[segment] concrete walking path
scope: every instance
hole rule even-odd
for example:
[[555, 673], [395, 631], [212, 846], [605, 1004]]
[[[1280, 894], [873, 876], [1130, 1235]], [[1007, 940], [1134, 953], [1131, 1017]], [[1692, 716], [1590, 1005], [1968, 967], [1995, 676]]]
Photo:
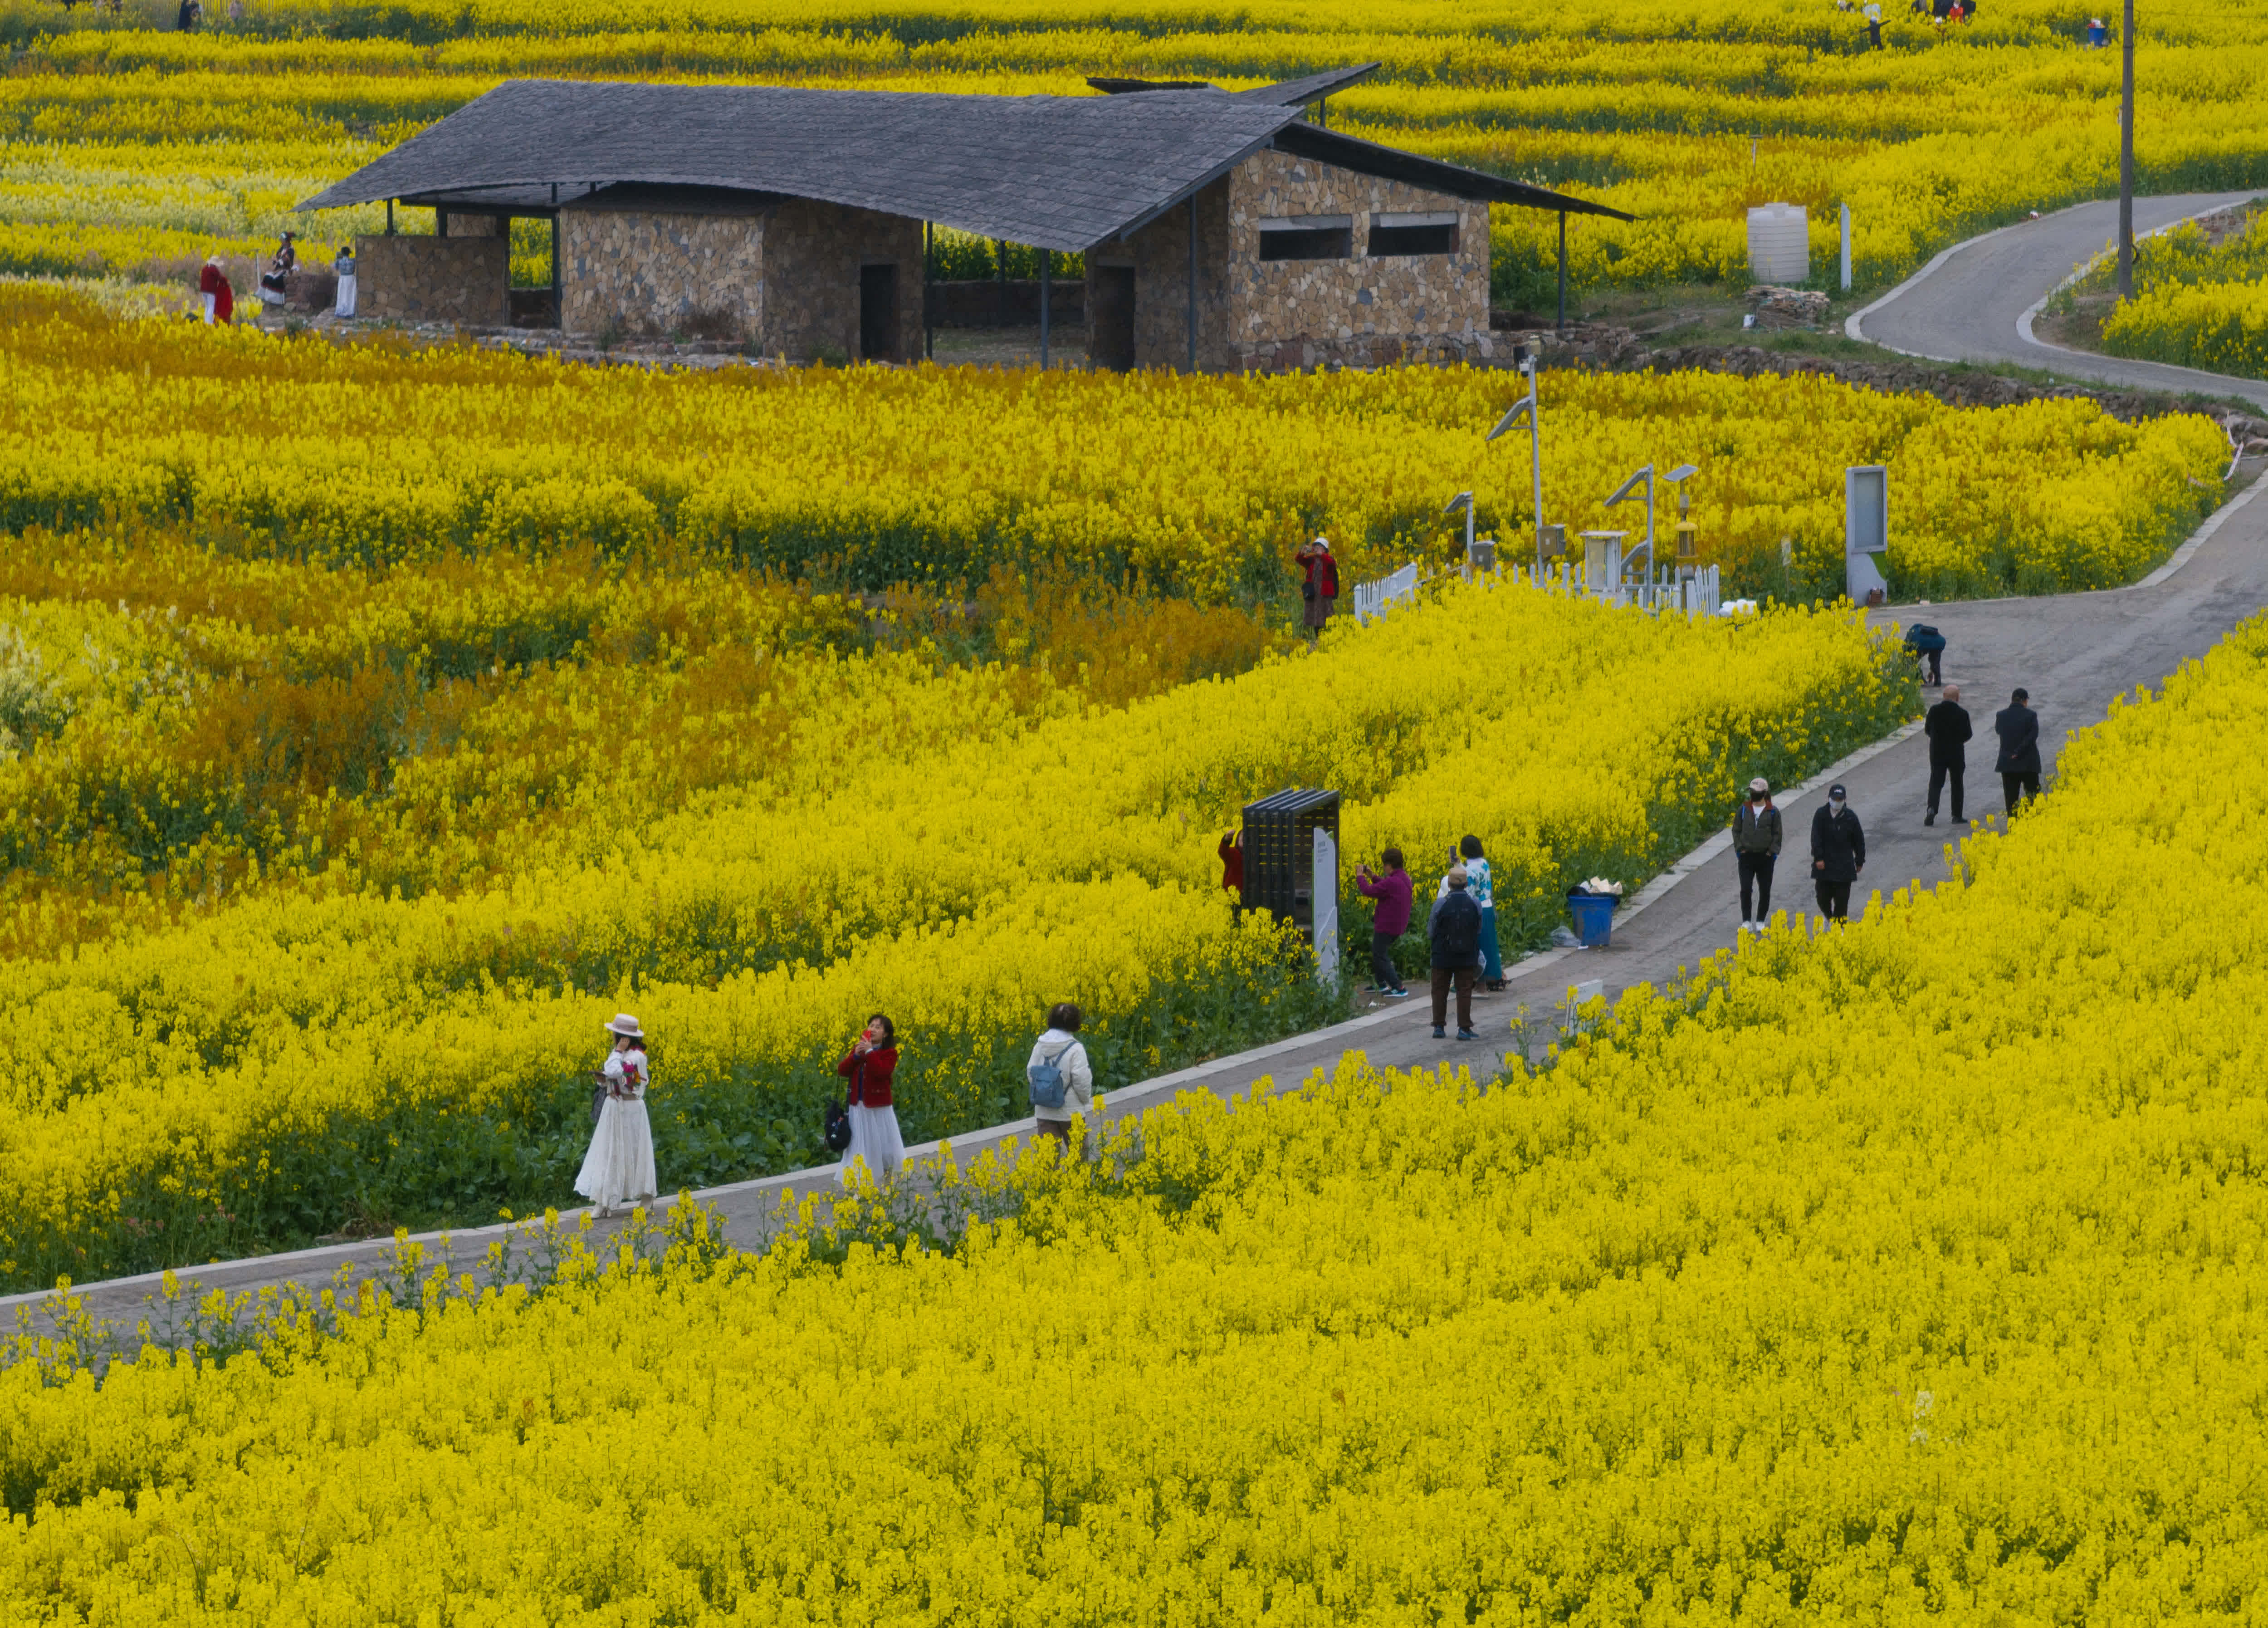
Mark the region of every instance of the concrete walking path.
[[[2049, 343], [2034, 337], [2030, 325], [2049, 296], [2116, 236], [2117, 204], [2115, 199], [2093, 201], [1972, 239], [1941, 253], [1911, 277], [1846, 320], [1847, 335], [1924, 359], [1955, 363], [2006, 362], [2116, 387], [2238, 397], [2268, 410], [2268, 380], [2246, 379], [2162, 364], [2104, 356]], [[2137, 198], [2133, 205], [2138, 237], [2263, 195], [2257, 190]]]

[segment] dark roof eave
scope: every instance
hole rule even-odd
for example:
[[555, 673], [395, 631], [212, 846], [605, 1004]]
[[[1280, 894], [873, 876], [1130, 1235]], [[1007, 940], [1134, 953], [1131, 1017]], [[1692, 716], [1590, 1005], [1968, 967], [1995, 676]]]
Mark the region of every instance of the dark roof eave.
[[1630, 223], [1637, 217], [1606, 205], [1385, 146], [1317, 126], [1294, 122], [1276, 132], [1272, 144], [1278, 150], [1336, 166], [1458, 196], [1550, 211], [1596, 216]]
[[1375, 61], [1300, 78], [1252, 88], [1231, 93], [1241, 99], [1289, 107], [1302, 107], [1339, 92], [1374, 74], [1383, 64]]

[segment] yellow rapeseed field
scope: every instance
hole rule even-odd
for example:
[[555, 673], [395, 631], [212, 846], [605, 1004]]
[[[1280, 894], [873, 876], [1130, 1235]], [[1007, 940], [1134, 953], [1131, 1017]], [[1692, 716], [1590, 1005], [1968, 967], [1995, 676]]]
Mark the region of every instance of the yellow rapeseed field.
[[1815, 942], [1783, 924], [1673, 995], [1643, 991], [1545, 1066], [1493, 1080], [1346, 1067], [1282, 1098], [1152, 1111], [1095, 1167], [980, 1168], [946, 1193], [973, 1223], [949, 1249], [862, 1210], [798, 1225], [761, 1258], [684, 1247], [664, 1266], [585, 1256], [542, 1294], [431, 1282], [402, 1308], [365, 1293], [356, 1315], [299, 1319], [256, 1356], [200, 1365], [153, 1348], [96, 1380], [55, 1347], [0, 1375], [1, 1591], [11, 1621], [157, 1624], [1102, 1623], [2161, 1622], [2245, 1619], [2264, 1598], [2257, 1409], [2267, 1330], [2254, 1287], [2268, 1243], [2261, 1095], [2268, 786], [2250, 763], [2268, 718], [2268, 620], [2262, 619], [2073, 744], [2048, 799], [2008, 835], [1970, 838], [1949, 880]]
[[[1378, 77], [1332, 100], [1331, 122], [1369, 137], [1596, 197], [1641, 217], [1634, 224], [1578, 221], [1570, 251], [1578, 287], [1745, 277], [1745, 210], [1774, 200], [1809, 206], [1815, 269], [1830, 268], [1837, 205], [1852, 206], [1860, 285], [1892, 281], [1950, 240], [2116, 187], [2118, 53], [2084, 48], [2085, 13], [2054, 0], [1994, 0], [1963, 25], [1915, 20], [1902, 3], [1886, 7], [1885, 51], [1868, 51], [1861, 16], [1823, 1], [1526, 7], [1265, 0], [1234, 13], [1176, 3], [1128, 11], [1081, 0], [957, 0], [951, 5], [685, 0], [660, 13], [609, 0], [536, 5], [523, 0], [255, 0], [208, 8], [204, 33], [171, 33], [172, 6], [140, 0], [123, 16], [42, 0], [12, 0], [0, 24], [28, 48], [0, 91], [0, 269], [179, 276], [212, 248], [264, 254], [295, 203], [509, 76], [690, 78], [882, 89], [1086, 95], [1089, 74], [1199, 77], [1236, 88], [1375, 60]], [[2259, 86], [2268, 77], [2257, 4], [2139, 12], [2138, 162], [2145, 191], [2268, 183]], [[1496, 291], [1502, 301], [1543, 300], [1553, 218], [1500, 209], [1495, 223]], [[380, 212], [364, 208], [313, 221], [318, 241], [377, 226]]]
[[[573, 367], [453, 346], [414, 353], [124, 319], [45, 291], [0, 289], [0, 525], [64, 527], [132, 515], [188, 521], [198, 537], [344, 562], [379, 563], [458, 549], [591, 547], [616, 555], [660, 542], [799, 573], [823, 564], [868, 587], [910, 578], [982, 579], [993, 564], [1062, 561], [1204, 600], [1278, 591], [1292, 546], [1321, 529], [1357, 576], [1391, 570], [1415, 555], [1447, 558], [1450, 494], [1473, 489], [1484, 522], [1512, 538], [1532, 523], [1529, 472], [1518, 447], [1480, 439], [1522, 387], [1510, 372], [1454, 368], [1244, 379], [953, 369], [731, 370], [700, 377]], [[1844, 467], [1887, 464], [1894, 496], [1890, 580], [1924, 596], [2112, 586], [2146, 571], [2216, 499], [2225, 438], [2200, 416], [2124, 426], [2078, 399], [1983, 412], [1852, 389], [1828, 379], [1686, 375], [1555, 376], [1547, 381], [1547, 517], [1575, 528], [1632, 523], [1601, 503], [1640, 464], [1688, 461], [1703, 553], [1748, 589], [1804, 598], [1841, 591]], [[1781, 541], [1793, 549], [1795, 577], [1780, 575]]]

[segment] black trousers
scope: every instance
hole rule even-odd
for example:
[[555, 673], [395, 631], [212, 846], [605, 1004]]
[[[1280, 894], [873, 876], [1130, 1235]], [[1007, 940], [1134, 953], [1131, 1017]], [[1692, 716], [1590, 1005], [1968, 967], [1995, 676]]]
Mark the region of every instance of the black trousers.
[[1940, 791], [1950, 778], [1950, 818], [1957, 823], [1963, 819], [1963, 768], [1933, 763], [1926, 801], [1926, 812], [1933, 819], [1939, 809]]
[[1933, 687], [1941, 687], [1941, 651], [1933, 650], [1926, 652], [1925, 656], [1928, 667], [1928, 684]]
[[2016, 811], [2021, 798], [2037, 798], [2040, 792], [2040, 775], [2036, 772], [2017, 774], [2005, 773], [2001, 775], [2007, 811], [2011, 817]]
[[1820, 912], [1830, 920], [1847, 920], [1850, 895], [1852, 884], [1849, 880], [1836, 881], [1822, 878], [1815, 880], [1815, 892]]
[[1445, 1028], [1449, 995], [1453, 983], [1456, 996], [1458, 1028], [1469, 1032], [1472, 1028], [1472, 997], [1477, 969], [1470, 967], [1456, 969], [1436, 967], [1431, 972], [1432, 1013], [1434, 1028]]
[[[1769, 853], [1742, 851], [1737, 853], [1740, 898], [1742, 920], [1761, 922], [1769, 920], [1772, 881], [1776, 856]], [[1750, 910], [1752, 885], [1755, 897], [1755, 910]]]
[[1372, 939], [1371, 958], [1373, 980], [1378, 988], [1384, 991], [1398, 991], [1404, 987], [1393, 961], [1392, 950], [1398, 939], [1373, 932]]

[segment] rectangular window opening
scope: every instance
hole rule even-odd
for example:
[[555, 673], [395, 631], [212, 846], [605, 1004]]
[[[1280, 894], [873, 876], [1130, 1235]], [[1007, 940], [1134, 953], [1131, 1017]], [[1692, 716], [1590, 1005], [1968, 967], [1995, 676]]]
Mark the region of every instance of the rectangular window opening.
[[1454, 254], [1458, 249], [1459, 225], [1453, 220], [1441, 223], [1387, 225], [1374, 220], [1368, 235], [1368, 255], [1373, 257]]
[[1259, 260], [1263, 261], [1323, 260], [1350, 258], [1353, 255], [1351, 216], [1294, 217], [1261, 221], [1259, 232]]

